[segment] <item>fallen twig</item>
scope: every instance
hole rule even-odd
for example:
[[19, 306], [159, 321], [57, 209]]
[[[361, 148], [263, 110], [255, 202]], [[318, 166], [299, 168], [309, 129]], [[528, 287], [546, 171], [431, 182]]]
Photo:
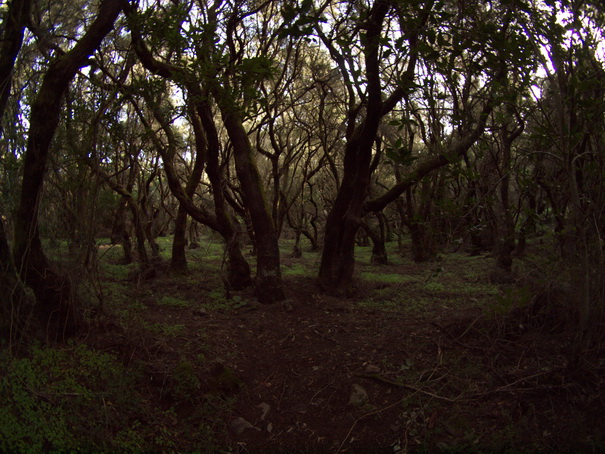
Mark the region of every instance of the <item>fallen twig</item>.
[[429, 391], [427, 391], [412, 385], [398, 381], [392, 380], [383, 376], [379, 374], [359, 374], [356, 376], [363, 378], [373, 379], [386, 384], [403, 388], [419, 393], [424, 394], [431, 397], [436, 399], [441, 400], [452, 403], [457, 403], [461, 401], [460, 396], [454, 399], [443, 396], [438, 395]]

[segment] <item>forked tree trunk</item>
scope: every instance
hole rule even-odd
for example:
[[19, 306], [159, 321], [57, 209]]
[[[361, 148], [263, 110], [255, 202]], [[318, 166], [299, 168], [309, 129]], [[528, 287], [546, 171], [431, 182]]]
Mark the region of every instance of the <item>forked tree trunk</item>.
[[[185, 207], [192, 218], [220, 233], [226, 241], [226, 246], [228, 274], [228, 285], [234, 289], [244, 288], [250, 284], [250, 272], [248, 264], [242, 255], [235, 222], [227, 212], [224, 199], [223, 188], [223, 181], [218, 164], [219, 143], [212, 111], [208, 101], [208, 93], [203, 92], [196, 81], [192, 80], [187, 70], [163, 62], [154, 58], [142, 39], [134, 14], [129, 14], [131, 33], [136, 52], [144, 66], [152, 72], [170, 80], [178, 79], [179, 83], [185, 82], [189, 94], [196, 100], [195, 107], [201, 121], [208, 143], [208, 159], [207, 172], [213, 188], [216, 218], [195, 206], [180, 186], [172, 165], [171, 156], [174, 150], [167, 153], [160, 144], [158, 149], [163, 155], [166, 173], [171, 191]], [[197, 140], [201, 140], [202, 133], [194, 115], [192, 121]], [[174, 136], [169, 128], [164, 128], [168, 137]], [[154, 114], [162, 116], [157, 108]], [[175, 145], [173, 139], [169, 139], [171, 146]]]
[[[367, 196], [370, 181], [372, 149], [382, 114], [381, 90], [378, 57], [379, 43], [383, 21], [390, 7], [388, 2], [376, 1], [366, 24], [365, 49], [366, 73], [368, 81], [368, 88], [366, 114], [361, 124], [353, 129], [345, 147], [344, 171], [342, 183], [326, 221], [324, 244], [319, 273], [319, 282], [322, 288], [331, 293], [348, 293], [353, 279], [355, 238], [361, 223], [363, 204]], [[354, 113], [349, 120], [349, 124], [353, 125], [357, 119]]]
[[220, 98], [219, 104], [223, 117], [223, 121], [233, 145], [237, 176], [240, 182], [245, 205], [249, 211], [256, 241], [257, 261], [256, 283], [257, 296], [260, 302], [271, 303], [280, 301], [285, 298], [280, 266], [280, 254], [277, 233], [267, 206], [261, 180], [252, 153], [251, 144], [236, 109], [226, 100]]
[[249, 287], [252, 283], [250, 267], [243, 254], [236, 221], [228, 211], [228, 206], [223, 192], [225, 183], [220, 167], [219, 159], [220, 143], [210, 104], [203, 100], [199, 100], [196, 105], [196, 110], [207, 141], [207, 162], [206, 171], [212, 187], [215, 211], [219, 231], [225, 240], [225, 244], [227, 259], [227, 282], [231, 289], [238, 290]]
[[[193, 168], [185, 187], [185, 193], [189, 199], [193, 199], [196, 190], [200, 182], [206, 161], [208, 147], [203, 135], [199, 121], [196, 117], [196, 113], [191, 105], [189, 105], [189, 116], [193, 124], [195, 137], [196, 151], [195, 159]], [[172, 255], [170, 267], [171, 271], [179, 273], [184, 273], [187, 269], [187, 263], [185, 251], [187, 243], [186, 234], [188, 213], [186, 205], [180, 201], [175, 223], [175, 229], [172, 248]]]
[[386, 241], [384, 228], [384, 224], [379, 216], [379, 225], [378, 229], [374, 229], [368, 224], [364, 222], [362, 226], [365, 232], [372, 242], [372, 249], [371, 262], [380, 265], [388, 265], [388, 257], [386, 249]]
[[27, 147], [23, 163], [23, 174], [20, 203], [15, 221], [15, 238], [14, 251], [15, 263], [25, 284], [33, 289], [36, 300], [35, 313], [46, 328], [48, 337], [54, 339], [63, 338], [75, 332], [78, 326], [79, 318], [74, 308], [75, 296], [70, 280], [54, 270], [44, 253], [40, 238], [38, 222], [39, 205], [51, 141], [54, 135], [59, 122], [63, 95], [79, 69], [86, 64], [90, 56], [100, 45], [105, 36], [109, 33], [123, 6], [123, 0], [105, 0], [100, 5], [97, 17], [86, 33], [71, 50], [51, 63], [36, 97], [31, 106], [30, 125]]

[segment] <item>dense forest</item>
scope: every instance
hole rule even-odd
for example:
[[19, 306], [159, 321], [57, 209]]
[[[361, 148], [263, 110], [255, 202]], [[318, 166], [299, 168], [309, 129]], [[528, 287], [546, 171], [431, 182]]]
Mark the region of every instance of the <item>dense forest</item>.
[[[600, 1], [564, 0], [149, 0], [11, 0], [0, 3], [0, 346], [0, 450], [45, 452], [54, 450], [208, 452], [379, 452], [586, 449], [603, 449], [605, 297], [605, 10]], [[293, 408], [308, 402], [296, 423], [282, 407], [291, 395]]]

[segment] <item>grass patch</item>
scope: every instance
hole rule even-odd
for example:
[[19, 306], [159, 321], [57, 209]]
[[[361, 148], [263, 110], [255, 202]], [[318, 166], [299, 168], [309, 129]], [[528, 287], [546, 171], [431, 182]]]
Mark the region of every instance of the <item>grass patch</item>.
[[136, 269], [137, 265], [135, 263], [126, 265], [114, 264], [106, 262], [102, 262], [99, 267], [101, 272], [106, 279], [117, 281], [121, 281], [128, 280], [130, 273]]
[[174, 338], [178, 337], [184, 334], [185, 330], [184, 325], [180, 324], [173, 324], [175, 325], [160, 323], [153, 323], [141, 322], [142, 326], [147, 330], [152, 333], [167, 337]]
[[366, 281], [389, 284], [402, 284], [415, 283], [418, 281], [418, 277], [409, 275], [399, 274], [376, 273], [374, 272], [363, 272], [359, 274], [361, 278]]
[[167, 296], [162, 296], [158, 301], [157, 303], [162, 306], [179, 308], [177, 307], [190, 307], [192, 302], [171, 296], [169, 296], [165, 295]]
[[312, 270], [307, 267], [306, 264], [300, 263], [296, 263], [283, 267], [282, 274], [285, 276], [308, 276], [312, 275]]
[[203, 304], [205, 309], [212, 311], [218, 311], [227, 312], [236, 310], [249, 304], [245, 299], [238, 295], [234, 295], [230, 298], [227, 298], [223, 289], [217, 289], [208, 293], [208, 300], [205, 300]]

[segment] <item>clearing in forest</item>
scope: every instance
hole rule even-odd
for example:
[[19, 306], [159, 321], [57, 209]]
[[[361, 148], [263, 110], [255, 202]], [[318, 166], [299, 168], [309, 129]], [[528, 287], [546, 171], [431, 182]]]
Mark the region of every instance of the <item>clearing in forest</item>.
[[[521, 280], [542, 264], [536, 255], [517, 263], [518, 282], [493, 283], [493, 257], [456, 252], [442, 255], [438, 261], [418, 264], [390, 250], [391, 265], [373, 266], [368, 248], [357, 248], [357, 290], [348, 298], [327, 297], [318, 290], [314, 276], [319, 254], [306, 252], [298, 259], [282, 259], [288, 299], [281, 305], [256, 304], [252, 291], [225, 293], [219, 273], [222, 256], [219, 245], [209, 241], [199, 249], [189, 251], [189, 272], [176, 277], [161, 273], [149, 280], [137, 279], [134, 266], [120, 264], [120, 248], [101, 245], [97, 295], [102, 297], [102, 309], [90, 306], [90, 328], [68, 348], [81, 354], [55, 376], [53, 387], [69, 377], [90, 388], [91, 396], [85, 404], [70, 397], [57, 401], [55, 409], [72, 427], [73, 444], [88, 440], [93, 448], [173, 451], [178, 452], [481, 452], [490, 451], [507, 452], [602, 448], [603, 426], [602, 369], [574, 374], [565, 370], [568, 341], [564, 317], [552, 310], [540, 312], [538, 298], [551, 298], [550, 307], [556, 307], [556, 279], [551, 279], [551, 291], [536, 295]], [[97, 353], [115, 366], [102, 366], [115, 377], [95, 382], [85, 376]], [[30, 391], [54, 401], [47, 382]], [[48, 373], [51, 363], [33, 360], [32, 367], [41, 374]]]

